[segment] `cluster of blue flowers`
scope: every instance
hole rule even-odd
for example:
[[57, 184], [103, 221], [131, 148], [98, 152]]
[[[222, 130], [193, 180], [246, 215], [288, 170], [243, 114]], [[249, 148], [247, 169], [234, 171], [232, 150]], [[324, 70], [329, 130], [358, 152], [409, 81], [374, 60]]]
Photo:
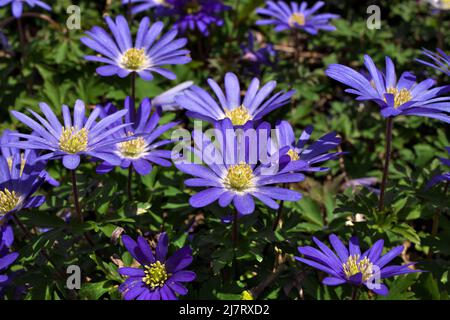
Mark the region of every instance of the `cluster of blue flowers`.
[[[253, 213], [256, 207], [255, 198], [269, 208], [278, 210], [282, 201], [299, 201], [303, 195], [289, 188], [289, 184], [304, 181], [306, 173], [327, 171], [324, 162], [343, 156], [337, 149], [342, 140], [334, 131], [310, 143], [313, 127], [309, 125], [297, 138], [291, 125], [285, 120], [278, 121], [273, 134], [270, 123], [263, 121], [270, 112], [290, 104], [295, 91], [276, 91], [277, 83], [273, 81], [263, 84], [255, 77], [243, 91], [238, 75], [230, 72], [225, 75], [223, 87], [211, 78], [207, 81], [212, 93], [190, 82], [182, 84], [152, 99], [144, 99], [137, 108], [133, 89], [122, 109], [110, 104], [95, 106], [87, 116], [85, 102], [78, 100], [72, 111], [65, 104], [61, 108], [62, 117], [58, 117], [46, 103], [39, 104], [40, 113], [29, 110], [29, 115], [12, 110], [14, 117], [29, 128], [29, 133], [4, 131], [1, 141], [0, 176], [0, 288], [10, 281], [4, 272], [18, 258], [18, 254], [10, 251], [14, 235], [8, 221], [15, 219], [21, 210], [42, 205], [46, 198], [35, 194], [43, 182], [58, 185], [45, 170], [48, 161], [61, 160], [64, 167], [73, 173], [85, 157], [98, 162], [97, 173], [105, 174], [118, 167], [143, 175], [149, 174], [154, 166], [172, 166], [172, 159], [177, 169], [190, 176], [185, 182], [186, 186], [203, 189], [190, 197], [189, 204], [199, 209], [217, 201], [221, 207], [235, 208], [234, 224], [241, 216]], [[163, 34], [164, 24], [160, 21], [152, 23], [147, 16], [140, 21], [137, 33], [133, 38], [127, 19], [123, 16], [104, 18], [109, 30], [95, 26], [80, 40], [96, 54], [85, 56], [86, 60], [103, 64], [96, 71], [101, 76], [131, 77], [134, 83], [136, 75], [146, 81], [152, 81], [156, 74], [173, 81], [177, 76], [165, 66], [185, 64], [191, 61], [186, 38], [177, 38], [178, 33], [194, 30], [205, 36], [209, 35], [212, 27], [224, 24], [220, 13], [231, 9], [218, 0], [123, 0], [123, 4], [130, 6], [134, 15], [153, 9], [156, 16], [171, 16], [177, 19], [172, 29]], [[450, 97], [444, 95], [450, 91], [450, 85], [436, 87], [433, 78], [418, 82], [413, 74], [405, 72], [397, 79], [393, 61], [387, 56], [385, 70], [378, 69], [370, 57], [365, 55], [364, 62], [368, 73], [360, 73], [348, 67], [337, 64], [328, 67], [325, 74], [349, 87], [346, 92], [356, 95], [358, 101], [374, 101], [380, 108], [381, 115], [389, 121], [392, 131], [392, 119], [398, 116], [411, 115], [437, 119], [449, 123]], [[119, 273], [127, 278], [119, 288], [125, 299], [157, 300], [171, 300], [189, 292], [183, 283], [195, 281], [195, 272], [185, 270], [193, 260], [191, 248], [184, 246], [167, 259], [169, 240], [166, 233], [161, 232], [154, 252], [144, 237], [138, 237], [136, 241], [126, 235], [122, 236], [123, 244], [140, 266], [119, 268]], [[359, 286], [363, 284], [378, 294], [386, 295], [388, 290], [384, 283], [374, 287], [370, 285], [374, 277], [385, 278], [421, 270], [409, 268], [412, 264], [391, 267], [386, 265], [403, 251], [403, 246], [396, 247], [383, 256], [383, 239], [362, 254], [356, 237], [350, 238], [348, 249], [334, 234], [329, 238], [334, 252], [318, 239], [312, 238], [320, 250], [312, 247], [298, 247], [304, 258], [296, 257], [299, 261], [329, 274], [322, 282], [327, 285], [349, 284]], [[336, 29], [329, 21], [340, 17], [329, 13], [317, 13], [324, 4], [321, 0], [309, 9], [306, 3], [266, 1], [266, 7], [257, 9], [257, 13], [265, 17], [256, 25], [273, 25], [275, 31], [303, 31], [310, 35]], [[186, 110], [187, 117], [207, 121], [219, 133], [215, 140], [203, 132], [194, 130], [191, 152], [203, 159], [202, 163], [191, 163], [175, 157], [163, 147], [175, 141], [159, 137], [177, 126], [179, 122], [159, 123], [162, 113], [174, 109]], [[268, 64], [274, 48], [254, 49], [252, 33], [249, 46], [243, 46], [244, 58], [259, 64]], [[15, 18], [21, 16], [24, 3], [50, 10], [49, 6], [41, 1], [0, 0], [0, 6], [11, 5]], [[423, 62], [449, 74], [449, 57], [442, 52], [434, 53], [425, 51], [432, 62]], [[438, 182], [450, 179], [450, 172], [431, 178], [430, 187]], [[256, 132], [255, 145], [246, 142], [245, 137]], [[76, 201], [76, 181], [72, 182]], [[250, 156], [256, 145], [256, 157]], [[441, 159], [444, 164], [449, 165], [448, 159]], [[260, 146], [267, 146], [261, 153]]]

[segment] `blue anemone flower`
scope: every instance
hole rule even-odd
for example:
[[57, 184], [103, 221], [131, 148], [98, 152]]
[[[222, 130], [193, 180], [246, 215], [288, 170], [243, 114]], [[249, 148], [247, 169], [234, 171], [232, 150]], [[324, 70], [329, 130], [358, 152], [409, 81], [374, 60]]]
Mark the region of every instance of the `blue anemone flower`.
[[10, 248], [11, 248], [14, 240], [14, 236], [13, 232], [12, 227], [0, 220], [0, 293], [4, 287], [10, 283], [10, 276], [9, 276], [3, 272], [18, 258], [19, 254], [16, 252], [10, 252]]
[[292, 127], [288, 121], [280, 121], [276, 126], [275, 136], [270, 139], [272, 153], [277, 152], [281, 149], [288, 147], [285, 153], [281, 154], [280, 161], [282, 167], [287, 166], [284, 170], [295, 171], [309, 171], [313, 172], [322, 171], [326, 171], [330, 168], [325, 167], [315, 166], [327, 161], [336, 159], [344, 153], [342, 152], [328, 152], [338, 147], [341, 142], [341, 139], [336, 132], [331, 132], [321, 137], [309, 145], [307, 145], [313, 131], [313, 126], [306, 127], [297, 141]]
[[167, 259], [169, 240], [165, 232], [160, 234], [154, 254], [146, 239], [139, 235], [136, 242], [130, 237], [126, 235], [122, 236], [122, 241], [127, 250], [140, 265], [140, 267], [123, 267], [119, 269], [119, 274], [129, 277], [119, 287], [119, 291], [122, 293], [125, 300], [177, 300], [177, 295], [186, 295], [188, 290], [183, 283], [194, 281], [196, 278], [196, 273], [184, 269], [193, 262], [192, 254], [192, 250], [187, 246], [180, 249]]
[[129, 111], [125, 110], [119, 111], [97, 122], [96, 121], [101, 112], [101, 108], [95, 108], [87, 119], [85, 116], [86, 109], [83, 101], [77, 99], [74, 109], [73, 121], [67, 104], [62, 106], [63, 120], [63, 125], [58, 119], [50, 107], [44, 103], [39, 104], [41, 110], [45, 117], [44, 118], [32, 110], [28, 111], [38, 120], [36, 121], [19, 111], [12, 111], [13, 116], [33, 130], [33, 134], [27, 134], [15, 133], [11, 134], [26, 140], [13, 143], [11, 146], [23, 149], [33, 149], [39, 151], [48, 151], [48, 153], [39, 156], [37, 160], [62, 159], [65, 167], [70, 170], [76, 169], [80, 163], [80, 156], [89, 156], [100, 159], [112, 164], [119, 165], [121, 160], [111, 151], [111, 146], [129, 139], [127, 138], [112, 138], [115, 132], [119, 131], [126, 127], [130, 126], [130, 124], [123, 124], [112, 128], [108, 127], [113, 123], [122, 118]]
[[277, 81], [270, 81], [261, 88], [259, 79], [253, 78], [243, 100], [241, 100], [241, 90], [238, 77], [233, 73], [227, 73], [225, 76], [225, 94], [215, 80], [209, 79], [208, 83], [219, 100], [220, 106], [216, 101], [208, 92], [198, 86], [193, 86], [182, 94], [175, 97], [175, 101], [183, 108], [188, 111], [188, 116], [208, 121], [213, 123], [225, 119], [230, 119], [235, 126], [240, 126], [244, 125], [249, 121], [257, 121], [262, 119], [265, 115], [278, 108], [289, 103], [291, 97], [295, 94], [295, 90], [291, 90], [287, 92], [282, 91], [270, 96], [272, 92], [276, 87]]
[[131, 9], [131, 13], [134, 14], [138, 14], [138, 13], [146, 11], [150, 9], [155, 8], [162, 6], [169, 6], [168, 2], [165, 0], [122, 0], [122, 5], [127, 5], [131, 4], [132, 5]]
[[329, 286], [334, 286], [346, 283], [356, 286], [364, 285], [377, 294], [386, 296], [389, 292], [387, 286], [381, 283], [382, 279], [404, 274], [422, 272], [422, 270], [417, 270], [408, 268], [416, 263], [410, 263], [402, 265], [386, 265], [396, 257], [402, 253], [404, 249], [403, 245], [395, 247], [384, 255], [382, 255], [384, 244], [383, 240], [376, 241], [372, 247], [363, 253], [361, 253], [358, 238], [353, 236], [350, 240], [348, 250], [336, 235], [330, 234], [329, 240], [335, 252], [318, 239], [313, 236], [313, 240], [320, 250], [310, 246], [304, 246], [298, 247], [298, 251], [306, 258], [294, 257], [299, 261], [328, 274], [328, 276], [322, 280], [322, 283]]
[[115, 21], [108, 16], [105, 18], [108, 26], [114, 37], [111, 37], [103, 28], [96, 26], [90, 31], [85, 32], [88, 36], [80, 39], [88, 47], [102, 55], [103, 56], [92, 55], [84, 57], [86, 60], [103, 63], [107, 65], [97, 68], [97, 73], [102, 76], [110, 76], [117, 75], [122, 78], [126, 77], [131, 73], [136, 73], [144, 80], [149, 81], [153, 79], [153, 72], [157, 73], [171, 80], [175, 80], [177, 75], [161, 66], [168, 65], [186, 64], [191, 61], [188, 50], [183, 49], [187, 42], [186, 38], [175, 39], [178, 31], [172, 30], [158, 38], [162, 31], [164, 24], [161, 22], [150, 23], [150, 19], [146, 17], [141, 20], [134, 44], [128, 23], [123, 16], [118, 16]]
[[322, 0], [317, 2], [309, 9], [307, 2], [298, 3], [296, 2], [290, 2], [290, 5], [283, 1], [266, 1], [267, 8], [259, 8], [255, 11], [261, 15], [267, 16], [267, 18], [259, 20], [255, 23], [258, 25], [266, 25], [271, 24], [275, 25], [275, 31], [278, 32], [290, 29], [300, 29], [310, 34], [315, 35], [321, 30], [328, 31], [333, 31], [337, 29], [334, 26], [330, 24], [330, 20], [339, 18], [339, 15], [327, 13], [319, 14], [314, 14], [325, 4]]
[[[122, 137], [131, 137], [136, 136], [136, 138], [123, 142], [116, 143], [113, 147], [113, 151], [121, 160], [120, 167], [124, 169], [133, 166], [137, 173], [141, 175], [146, 175], [150, 173], [152, 169], [152, 163], [162, 166], [167, 167], [171, 166], [171, 151], [167, 150], [158, 149], [172, 142], [168, 139], [156, 141], [160, 136], [178, 124], [177, 122], [171, 122], [158, 126], [162, 113], [161, 107], [152, 107], [151, 99], [144, 99], [136, 112], [134, 106], [131, 102], [131, 98], [127, 97], [125, 101], [124, 109], [129, 111], [124, 120], [120, 119], [110, 125], [110, 129], [123, 124], [123, 120], [127, 123], [133, 123], [130, 127], [125, 127], [114, 133], [112, 137], [118, 139]], [[97, 167], [97, 173], [106, 173], [111, 171], [115, 166], [105, 161]], [[116, 112], [116, 108], [111, 104], [109, 104], [102, 109], [101, 117], [106, 117]]]
[[[204, 207], [218, 200], [220, 207], [228, 207], [232, 202], [240, 215], [247, 215], [253, 213], [255, 209], [254, 197], [273, 209], [279, 209], [279, 204], [274, 200], [295, 201], [301, 200], [301, 193], [274, 185], [284, 183], [293, 183], [304, 180], [304, 175], [299, 173], [292, 173], [281, 169], [278, 164], [279, 154], [274, 154], [273, 158], [266, 157], [269, 151], [263, 149], [267, 144], [268, 135], [263, 132], [267, 130], [268, 123], [262, 123], [255, 130], [251, 122], [242, 129], [235, 129], [228, 118], [216, 125], [214, 144], [212, 138], [201, 132], [194, 130], [194, 153], [203, 160], [204, 165], [190, 162], [183, 158], [175, 159], [175, 165], [181, 171], [194, 177], [185, 181], [185, 185], [189, 187], [201, 187], [206, 188], [192, 196], [189, 201], [191, 206], [197, 208]], [[252, 141], [243, 141], [241, 137], [254, 137]], [[283, 148], [280, 153], [286, 152], [288, 148]]]
[[346, 92], [357, 95], [357, 100], [372, 100], [380, 106], [382, 116], [386, 118], [402, 115], [412, 115], [433, 118], [449, 123], [450, 117], [448, 114], [450, 111], [450, 97], [441, 95], [450, 91], [450, 85], [440, 87], [432, 88], [436, 82], [432, 79], [427, 79], [419, 83], [416, 82], [416, 78], [411, 72], [404, 72], [397, 81], [395, 67], [391, 59], [386, 56], [386, 72], [384, 73], [376, 67], [372, 59], [366, 54], [364, 58], [366, 68], [369, 73], [368, 77], [346, 66], [338, 64], [333, 64], [328, 67], [326, 74], [330, 77], [350, 87]]

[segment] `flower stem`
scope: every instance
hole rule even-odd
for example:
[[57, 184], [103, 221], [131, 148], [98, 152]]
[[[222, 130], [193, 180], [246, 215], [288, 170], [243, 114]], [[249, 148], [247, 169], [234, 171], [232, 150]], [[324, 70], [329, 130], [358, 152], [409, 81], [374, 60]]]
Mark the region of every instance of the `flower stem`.
[[[275, 230], [281, 225], [283, 208], [284, 208], [284, 201], [282, 200], [281, 199], [277, 213], [277, 216], [274, 223], [273, 227], [273, 231], [277, 231]], [[289, 186], [289, 184], [285, 183], [282, 186], [282, 188], [288, 188]]]
[[131, 203], [132, 200], [132, 184], [133, 172], [133, 168], [131, 164], [130, 165], [128, 171], [127, 191], [128, 199]]
[[[84, 220], [81, 209], [79, 199], [79, 193], [77, 185], [76, 174], [75, 170], [70, 170], [71, 172], [72, 182], [72, 186], [74, 202], [76, 213], [81, 224], [85, 221]], [[84, 233], [84, 236], [87, 241], [91, 247], [94, 247], [95, 245], [88, 233]]]
[[81, 223], [84, 222], [79, 201], [79, 193], [77, 185], [76, 174], [75, 170], [69, 170], [71, 171], [72, 185], [73, 194], [74, 202], [76, 213], [78, 218]]
[[[442, 209], [441, 207], [437, 208], [437, 209], [433, 218], [432, 231], [432, 233], [431, 233], [433, 237], [437, 235], [439, 227], [439, 220], [441, 213]], [[445, 198], [449, 188], [449, 182], [447, 181], [445, 185], [443, 195], [444, 193], [444, 198]]]
[[[14, 213], [13, 212], [12, 216], [15, 222], [19, 227], [22, 231], [27, 239], [31, 240], [33, 236], [26, 226], [22, 223], [18, 216]], [[51, 264], [60, 278], [64, 279], [65, 277], [62, 272], [59, 271], [56, 267], [56, 265], [48, 254], [45, 249], [41, 249], [40, 252], [45, 259]]]
[[232, 238], [233, 246], [234, 250], [236, 250], [238, 245], [238, 213], [236, 209], [233, 215], [232, 232]]
[[389, 117], [386, 122], [386, 139], [385, 158], [384, 165], [383, 174], [380, 191], [379, 205], [378, 206], [379, 211], [382, 211], [384, 209], [384, 205], [385, 193], [388, 177], [390, 160], [391, 156], [392, 142], [393, 118]]
[[355, 286], [354, 287], [353, 285], [352, 290], [351, 300], [358, 300], [358, 295], [359, 287]]

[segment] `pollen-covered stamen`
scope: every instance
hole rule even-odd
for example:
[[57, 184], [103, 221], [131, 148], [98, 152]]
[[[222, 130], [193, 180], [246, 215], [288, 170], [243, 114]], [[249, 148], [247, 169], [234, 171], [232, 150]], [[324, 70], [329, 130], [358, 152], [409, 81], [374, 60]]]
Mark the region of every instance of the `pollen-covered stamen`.
[[229, 188], [236, 191], [243, 191], [250, 188], [254, 185], [254, 178], [253, 171], [250, 165], [243, 162], [239, 164], [230, 166], [228, 169], [227, 174], [224, 180], [224, 184]]
[[296, 24], [300, 26], [304, 26], [306, 22], [306, 19], [304, 14], [296, 12], [297, 13], [293, 13], [289, 18], [288, 22], [291, 27], [294, 27]]
[[394, 96], [394, 107], [396, 108], [411, 100], [412, 100], [412, 96], [409, 90], [403, 88], [399, 91], [397, 88], [391, 87], [389, 88], [387, 88], [387, 93], [395, 95]]
[[166, 270], [165, 265], [160, 262], [161, 261], [155, 261], [157, 262], [145, 266], [145, 275], [142, 279], [142, 281], [152, 289], [163, 286], [167, 280], [169, 275], [168, 274]]
[[226, 110], [225, 113], [226, 117], [230, 119], [231, 120], [233, 125], [238, 125], [238, 126], [246, 124], [249, 120], [252, 120], [252, 117], [249, 112], [247, 108], [243, 105], [240, 106], [231, 110]]
[[291, 160], [292, 161], [296, 161], [300, 159], [300, 157], [298, 153], [293, 149], [291, 149], [286, 153], [290, 156]]
[[3, 215], [11, 211], [16, 208], [19, 204], [21, 200], [20, 195], [18, 195], [15, 191], [11, 191], [5, 188], [3, 191], [0, 191], [0, 215]]
[[[118, 150], [120, 154], [123, 158], [137, 159], [141, 157], [145, 153], [147, 145], [146, 140], [142, 137], [138, 137], [136, 138], [128, 141], [122, 142], [118, 144]], [[127, 134], [128, 136], [132, 136], [135, 134], [131, 132], [128, 132]]]
[[126, 51], [121, 58], [120, 64], [125, 68], [129, 70], [136, 71], [141, 70], [145, 68], [145, 66], [149, 64], [149, 60], [145, 52], [145, 49], [141, 49], [131, 48]]
[[[24, 169], [26, 164], [26, 160], [24, 155], [25, 154], [21, 153], [21, 163], [20, 172], [20, 176], [22, 176], [23, 172]], [[13, 161], [13, 157], [9, 157], [7, 160], [7, 163], [10, 171], [12, 171]]]
[[84, 128], [78, 130], [72, 126], [67, 128], [63, 128], [59, 141], [59, 147], [61, 150], [70, 154], [75, 154], [79, 152], [86, 151], [88, 144], [88, 130]]
[[373, 273], [373, 265], [367, 257], [360, 260], [360, 255], [350, 255], [346, 263], [343, 264], [343, 270], [347, 278], [349, 278], [354, 275], [361, 273], [362, 275], [362, 279], [364, 282], [368, 280], [372, 277]]

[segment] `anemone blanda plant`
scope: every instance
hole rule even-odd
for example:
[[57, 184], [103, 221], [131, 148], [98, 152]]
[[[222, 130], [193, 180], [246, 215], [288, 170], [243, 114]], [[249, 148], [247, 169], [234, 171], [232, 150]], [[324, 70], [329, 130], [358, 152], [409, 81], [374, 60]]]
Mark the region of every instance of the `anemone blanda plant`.
[[0, 0], [0, 7], [6, 6], [10, 4], [11, 6], [12, 11], [13, 15], [15, 18], [19, 18], [22, 16], [23, 12], [23, 8], [25, 4], [26, 4], [32, 8], [35, 7], [39, 7], [45, 10], [50, 11], [51, 11], [51, 7], [46, 3], [44, 1], [38, 0]]
[[100, 121], [96, 122], [101, 112], [101, 108], [95, 108], [86, 119], [86, 108], [83, 101], [77, 100], [74, 107], [73, 120], [68, 105], [62, 105], [63, 123], [60, 122], [55, 114], [49, 106], [45, 103], [40, 103], [39, 107], [45, 118], [32, 110], [28, 110], [37, 120], [37, 121], [22, 113], [17, 111], [11, 111], [12, 115], [21, 122], [33, 130], [33, 134], [12, 133], [11, 135], [26, 139], [6, 145], [23, 149], [32, 149], [47, 153], [39, 156], [38, 160], [62, 159], [64, 167], [70, 170], [74, 170], [79, 166], [81, 156], [89, 156], [103, 160], [116, 165], [120, 164], [120, 159], [112, 152], [110, 147], [120, 142], [128, 140], [127, 138], [111, 138], [116, 132], [131, 125], [126, 123], [110, 128], [109, 126], [127, 114], [128, 110], [121, 110], [104, 118]]
[[289, 103], [290, 99], [294, 94], [296, 90], [291, 90], [287, 92], [282, 91], [270, 96], [277, 84], [275, 81], [270, 81], [261, 88], [259, 79], [253, 78], [246, 92], [244, 99], [241, 101], [241, 90], [238, 77], [233, 73], [228, 72], [225, 76], [225, 94], [215, 80], [209, 79], [208, 83], [219, 101], [219, 103], [205, 90], [196, 86], [194, 86], [174, 98], [181, 108], [187, 110], [187, 115], [196, 118], [208, 121], [213, 123], [224, 119], [230, 119], [233, 125], [238, 126], [244, 125], [249, 121], [257, 121], [262, 119], [265, 115], [278, 108]]
[[43, 160], [62, 159], [63, 166], [71, 172], [74, 202], [78, 217], [82, 221], [83, 219], [80, 206], [75, 171], [81, 162], [81, 156], [88, 156], [105, 161], [111, 164], [119, 165], [121, 160], [110, 148], [118, 143], [127, 141], [131, 137], [113, 137], [115, 133], [131, 125], [127, 123], [110, 128], [109, 126], [127, 114], [127, 110], [121, 110], [97, 122], [101, 109], [96, 107], [86, 119], [84, 101], [77, 100], [74, 107], [73, 120], [68, 105], [62, 105], [63, 123], [61, 123], [48, 105], [44, 103], [38, 104], [45, 118], [33, 111], [28, 111], [38, 120], [36, 121], [21, 112], [11, 111], [12, 115], [32, 130], [33, 134], [11, 134], [26, 140], [13, 143], [9, 146], [25, 149], [32, 149], [46, 153], [39, 156], [37, 160]]
[[7, 268], [14, 263], [17, 259], [19, 255], [17, 252], [10, 252], [10, 248], [11, 248], [14, 240], [14, 236], [13, 232], [12, 227], [0, 220], [0, 293], [2, 289], [10, 283], [10, 277], [4, 273]]
[[157, 73], [168, 79], [172, 80], [176, 79], [176, 74], [162, 67], [168, 65], [186, 64], [192, 60], [188, 55], [189, 51], [182, 48], [187, 44], [187, 39], [183, 38], [175, 39], [177, 35], [177, 30], [172, 30], [168, 32], [160, 37], [164, 24], [159, 21], [151, 25], [149, 17], [143, 18], [140, 22], [138, 31], [134, 43], [127, 20], [122, 16], [118, 16], [115, 21], [109, 15], [105, 19], [113, 37], [102, 28], [97, 26], [86, 32], [87, 36], [81, 38], [81, 42], [102, 56], [93, 55], [85, 56], [86, 60], [107, 64], [97, 68], [97, 73], [102, 76], [110, 76], [117, 75], [122, 78], [132, 75], [138, 74], [144, 80], [148, 81], [154, 78], [153, 73]]
[[386, 120], [386, 142], [385, 161], [380, 191], [379, 206], [380, 212], [384, 207], [384, 198], [388, 175], [391, 152], [393, 125], [393, 118], [400, 115], [410, 116], [408, 115], [427, 117], [437, 119], [450, 124], [450, 117], [448, 114], [450, 111], [450, 97], [441, 95], [450, 91], [450, 85], [432, 88], [435, 84], [434, 79], [428, 79], [416, 84], [416, 78], [411, 72], [404, 72], [397, 81], [396, 73], [394, 64], [390, 58], [386, 56], [386, 68], [385, 72], [377, 68], [370, 56], [365, 55], [364, 60], [369, 75], [364, 75], [346, 66], [338, 64], [333, 64], [328, 67], [326, 74], [333, 79], [338, 81], [350, 87], [346, 92], [357, 95], [356, 100], [362, 101], [370, 100], [379, 105], [381, 114]]
[[14, 215], [22, 209], [40, 207], [45, 201], [45, 196], [33, 196], [45, 180], [44, 162], [24, 162], [20, 153], [16, 153], [11, 157], [0, 156], [0, 224], [2, 224], [12, 215]]
[[426, 49], [423, 49], [422, 53], [431, 60], [428, 61], [420, 59], [415, 60], [425, 65], [433, 68], [447, 75], [448, 76], [450, 76], [450, 55], [448, 55], [442, 50], [438, 48], [436, 53]]
[[[265, 122], [255, 129], [249, 124], [245, 129], [234, 129], [230, 119], [226, 119], [216, 126], [215, 137], [219, 143], [214, 145], [206, 134], [193, 130], [194, 146], [193, 153], [203, 160], [204, 165], [188, 161], [184, 158], [174, 158], [175, 166], [181, 171], [194, 177], [184, 181], [188, 187], [201, 187], [206, 188], [191, 197], [189, 201], [190, 205], [196, 208], [204, 207], [216, 201], [223, 207], [227, 207], [233, 204], [238, 214], [245, 215], [253, 213], [255, 209], [254, 197], [272, 209], [279, 209], [279, 204], [274, 200], [297, 201], [301, 199], [301, 193], [276, 186], [278, 184], [299, 182], [304, 179], [304, 175], [299, 173], [292, 173], [281, 169], [278, 164], [279, 154], [274, 154], [272, 158], [263, 158], [263, 145], [267, 145], [267, 136], [262, 133], [269, 125]], [[250, 130], [254, 132], [254, 141], [245, 142], [241, 139], [243, 135], [251, 135]], [[280, 154], [287, 151], [287, 147], [280, 150]]]
[[[13, 159], [16, 154], [20, 154], [21, 160], [21, 171], [24, 171], [28, 166], [32, 166], [36, 161], [40, 162], [39, 167], [45, 168], [45, 161], [41, 160], [37, 161], [38, 155], [37, 150], [28, 149], [23, 151], [15, 147], [15, 144], [21, 139], [14, 135], [18, 133], [18, 131], [4, 130], [2, 135], [0, 138], [0, 148], [1, 154], [7, 159], [8, 163], [12, 163]], [[59, 182], [52, 177], [48, 172], [42, 171], [42, 175], [47, 183], [53, 186], [59, 186]]]
[[[443, 182], [447, 182], [447, 187], [450, 182], [450, 172], [447, 172], [433, 176], [426, 186], [426, 190], [434, 186], [439, 183]], [[446, 166], [450, 167], [450, 159], [442, 158], [440, 158], [441, 163]], [[450, 154], [450, 146], [446, 147], [446, 151]]]
[[[136, 112], [132, 106], [130, 97], [127, 97], [124, 104], [124, 109], [129, 111], [124, 119], [120, 119], [110, 125], [111, 128], [124, 123], [134, 123], [128, 127], [124, 127], [112, 135], [117, 138], [138, 136], [136, 138], [123, 142], [118, 143], [113, 146], [114, 152], [121, 160], [120, 167], [124, 169], [132, 166], [139, 175], [146, 175], [150, 173], [152, 169], [152, 163], [162, 166], [167, 167], [171, 165], [171, 151], [167, 150], [160, 150], [160, 148], [172, 142], [170, 139], [156, 141], [160, 136], [178, 124], [177, 122], [170, 122], [163, 125], [159, 125], [159, 121], [161, 117], [162, 113], [161, 107], [153, 107], [149, 98], [145, 98]], [[97, 173], [106, 173], [111, 171], [116, 166], [106, 161], [97, 167]], [[102, 108], [101, 117], [106, 117], [118, 111], [111, 103]]]
[[336, 132], [331, 132], [321, 137], [307, 146], [314, 129], [313, 126], [307, 126], [298, 139], [297, 141], [293, 129], [288, 121], [283, 120], [277, 124], [275, 134], [270, 140], [272, 153], [278, 152], [280, 149], [288, 147], [288, 151], [284, 154], [280, 154], [280, 162], [282, 166], [287, 165], [286, 170], [293, 171], [299, 170], [304, 172], [309, 171], [313, 172], [320, 171], [327, 171], [328, 167], [315, 166], [327, 161], [336, 159], [344, 153], [342, 152], [328, 152], [338, 147], [341, 142], [341, 139]]
[[156, 14], [159, 16], [175, 17], [176, 21], [173, 26], [183, 33], [189, 30], [198, 30], [202, 35], [207, 36], [210, 34], [210, 29], [212, 25], [221, 26], [223, 25], [223, 20], [221, 14], [225, 11], [230, 9], [230, 7], [223, 4], [222, 0], [165, 0], [165, 5], [157, 7]]
[[283, 1], [266, 1], [266, 8], [258, 8], [255, 12], [266, 17], [256, 22], [257, 25], [275, 25], [274, 31], [278, 32], [291, 29], [299, 29], [313, 35], [317, 34], [320, 30], [329, 31], [333, 31], [337, 29], [334, 26], [330, 24], [330, 20], [339, 18], [339, 15], [328, 13], [316, 14], [316, 12], [326, 4], [322, 1], [318, 1], [309, 9], [307, 2], [290, 2], [290, 4]]
[[125, 247], [131, 255], [140, 265], [139, 267], [120, 267], [119, 273], [128, 278], [119, 286], [119, 290], [122, 294], [125, 300], [177, 300], [179, 295], [185, 295], [189, 292], [184, 283], [195, 281], [196, 275], [193, 271], [184, 270], [193, 262], [192, 251], [188, 246], [186, 246], [178, 250], [171, 256], [167, 258], [169, 243], [168, 235], [165, 232], [160, 234], [157, 245], [154, 252], [145, 238], [140, 235], [135, 242], [131, 237], [126, 235], [122, 236], [122, 241]]
[[347, 283], [353, 286], [360, 287], [364, 285], [378, 295], [387, 295], [389, 291], [386, 285], [380, 282], [383, 279], [404, 274], [422, 272], [422, 270], [417, 270], [409, 268], [416, 263], [409, 263], [402, 265], [388, 265], [392, 260], [403, 252], [404, 246], [402, 245], [395, 247], [382, 256], [385, 241], [381, 240], [376, 241], [372, 247], [361, 254], [358, 238], [353, 236], [350, 240], [348, 250], [336, 235], [330, 234], [329, 240], [334, 250], [332, 250], [317, 238], [313, 237], [313, 240], [319, 249], [309, 246], [299, 246], [298, 251], [305, 257], [294, 257], [299, 261], [312, 267], [328, 274], [328, 276], [322, 280], [322, 283], [329, 286], [335, 286]]

